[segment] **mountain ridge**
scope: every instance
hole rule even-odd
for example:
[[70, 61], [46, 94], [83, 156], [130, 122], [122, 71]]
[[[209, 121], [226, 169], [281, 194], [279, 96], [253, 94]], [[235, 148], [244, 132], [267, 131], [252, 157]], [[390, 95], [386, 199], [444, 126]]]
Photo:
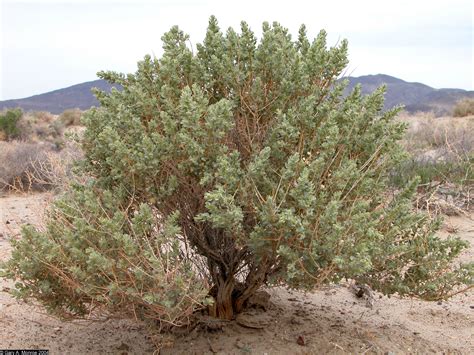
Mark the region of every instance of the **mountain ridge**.
[[[356, 85], [360, 83], [364, 95], [372, 92], [381, 85], [386, 84], [387, 90], [385, 97], [385, 109], [404, 104], [406, 111], [413, 113], [417, 111], [432, 111], [436, 116], [450, 114], [456, 102], [463, 98], [474, 98], [474, 91], [452, 88], [446, 88], [436, 89], [422, 83], [410, 82], [385, 74], [375, 74], [356, 77], [345, 77], [349, 83], [345, 91], [347, 95]], [[115, 86], [103, 80], [96, 80], [78, 84], [25, 98], [0, 101], [0, 109], [19, 107], [26, 111], [48, 111], [57, 115], [67, 109], [76, 108], [83, 110], [100, 105], [90, 90], [94, 87], [108, 92]]]
[[109, 91], [115, 86], [102, 79], [97, 80], [85, 82], [43, 93], [24, 98], [0, 101], [0, 110], [10, 108], [14, 108], [19, 107], [26, 111], [47, 111], [56, 114], [61, 114], [65, 109], [78, 108], [85, 111], [93, 106], [99, 106], [99, 103], [92, 92], [92, 88], [97, 88], [105, 91]]
[[384, 74], [377, 74], [373, 75], [368, 75], [357, 77], [348, 77], [349, 84], [345, 92], [346, 94], [358, 84], [362, 85], [362, 93], [366, 95], [372, 92], [381, 85], [386, 84], [387, 88], [385, 96], [385, 109], [400, 105], [404, 105], [405, 110], [411, 113], [419, 111], [428, 112], [432, 112], [437, 116], [451, 114], [454, 106], [459, 99], [468, 98], [474, 98], [474, 91], [470, 91], [462, 89], [448, 88], [435, 89], [425, 84], [417, 82], [408, 82], [401, 79]]

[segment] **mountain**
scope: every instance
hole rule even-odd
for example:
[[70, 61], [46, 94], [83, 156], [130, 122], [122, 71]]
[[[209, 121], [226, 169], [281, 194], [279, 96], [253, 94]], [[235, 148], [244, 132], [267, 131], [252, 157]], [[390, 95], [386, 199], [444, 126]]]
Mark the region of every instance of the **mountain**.
[[94, 95], [92, 94], [91, 89], [95, 87], [104, 91], [110, 91], [113, 85], [104, 80], [97, 80], [83, 83], [26, 98], [0, 101], [0, 109], [20, 107], [25, 111], [47, 111], [56, 114], [61, 114], [64, 110], [72, 108], [77, 108], [84, 110], [91, 108], [93, 106], [100, 106]]
[[387, 109], [401, 104], [405, 106], [405, 110], [411, 113], [419, 111], [427, 112], [431, 111], [438, 116], [451, 114], [454, 106], [459, 99], [468, 98], [474, 98], [474, 91], [470, 91], [459, 89], [436, 89], [421, 83], [409, 82], [384, 74], [379, 74], [375, 75], [369, 75], [357, 77], [348, 77], [349, 84], [346, 90], [346, 94], [358, 84], [360, 84], [364, 95], [372, 92], [381, 85], [385, 84], [388, 87], [385, 95], [385, 108]]
[[[368, 94], [383, 84], [387, 84], [387, 90], [385, 104], [386, 109], [401, 104], [405, 105], [405, 109], [410, 112], [423, 111], [432, 111], [437, 115], [445, 115], [451, 113], [454, 105], [457, 101], [465, 97], [474, 98], [474, 91], [468, 91], [460, 89], [435, 89], [424, 84], [407, 82], [388, 75], [379, 74], [356, 77], [348, 77], [349, 84], [346, 90], [346, 95], [356, 84], [361, 84], [363, 93]], [[90, 90], [94, 87], [110, 92], [112, 85], [103, 80], [97, 80], [80, 84], [50, 92], [21, 99], [0, 101], [0, 109], [19, 107], [26, 111], [48, 111], [54, 114], [58, 114], [69, 108], [79, 108], [84, 110], [99, 104]]]

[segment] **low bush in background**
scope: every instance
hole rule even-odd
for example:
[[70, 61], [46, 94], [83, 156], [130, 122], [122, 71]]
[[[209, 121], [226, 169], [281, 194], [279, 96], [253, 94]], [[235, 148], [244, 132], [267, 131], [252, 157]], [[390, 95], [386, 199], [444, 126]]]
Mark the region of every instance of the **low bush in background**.
[[23, 115], [22, 109], [11, 109], [3, 112], [0, 116], [0, 131], [2, 132], [0, 140], [10, 140], [15, 138], [19, 136], [20, 132], [18, 125], [18, 123]]
[[72, 169], [74, 162], [78, 160], [81, 156], [80, 150], [72, 143], [68, 144], [66, 148], [59, 152], [55, 148], [54, 144], [42, 143], [31, 143], [16, 141], [9, 142], [0, 142], [0, 190], [12, 190], [25, 192], [35, 190], [42, 191], [44, 190], [57, 189], [61, 191], [62, 187], [74, 179]]
[[64, 138], [67, 131], [74, 132], [81, 131], [72, 127], [80, 122], [81, 111], [77, 109], [67, 110], [59, 116], [44, 111], [28, 112], [24, 113], [21, 109], [9, 109], [0, 114], [0, 190], [16, 190], [23, 191], [48, 189], [64, 185], [66, 181], [71, 179], [71, 170], [73, 163], [80, 155], [80, 150], [71, 142]]
[[64, 126], [57, 118], [57, 117], [47, 112], [30, 112], [25, 114], [19, 122], [18, 125], [20, 133], [19, 135], [19, 139], [29, 142], [46, 142], [54, 144], [58, 150], [64, 145], [63, 137], [64, 135]]
[[60, 115], [58, 119], [64, 126], [68, 127], [73, 125], [76, 126], [81, 124], [81, 120], [82, 112], [81, 110], [76, 108], [77, 109], [70, 109], [66, 110]]
[[456, 117], [463, 117], [471, 115], [474, 115], [474, 98], [467, 98], [459, 101], [455, 106], [453, 112], [453, 116]]
[[0, 167], [0, 189], [5, 190], [16, 190], [27, 191], [33, 189], [39, 190], [44, 189], [42, 185], [35, 182], [33, 176], [38, 164], [46, 165], [48, 160], [48, 145], [13, 141], [15, 142], [0, 142]]
[[51, 113], [42, 111], [23, 113], [19, 108], [6, 111], [0, 115], [0, 141], [7, 141], [15, 139], [27, 142], [46, 142], [54, 144], [55, 148], [59, 150], [65, 147], [64, 133], [72, 127], [80, 125], [80, 120], [82, 115], [82, 111], [78, 109], [72, 109], [66, 110], [59, 116], [52, 115]]

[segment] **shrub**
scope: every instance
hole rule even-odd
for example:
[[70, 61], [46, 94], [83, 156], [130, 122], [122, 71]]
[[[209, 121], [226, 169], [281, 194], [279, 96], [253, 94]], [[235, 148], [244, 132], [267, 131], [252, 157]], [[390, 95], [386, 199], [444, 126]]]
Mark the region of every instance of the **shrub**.
[[41, 143], [32, 143], [13, 141], [11, 142], [0, 142], [0, 190], [7, 190], [26, 191], [37, 190], [41, 191], [54, 189], [58, 191], [64, 190], [71, 181], [81, 180], [74, 172], [74, 166], [77, 161], [82, 158], [81, 152], [75, 143], [71, 142], [67, 143], [64, 149], [58, 152], [53, 144]]
[[22, 240], [15, 242], [11, 260], [5, 266], [5, 275], [17, 281], [17, 297], [36, 298], [57, 314], [79, 317], [101, 311], [182, 325], [194, 309], [207, 305], [210, 316], [229, 319], [246, 307], [246, 301], [263, 285], [283, 285], [308, 291], [327, 283], [352, 279], [385, 293], [433, 300], [448, 297], [453, 287], [472, 283], [472, 264], [456, 267], [450, 263], [467, 244], [456, 238], [442, 240], [434, 235], [439, 225], [410, 208], [416, 180], [390, 199], [385, 194], [391, 169], [403, 156], [399, 143], [406, 126], [394, 120], [397, 110], [383, 111], [383, 88], [363, 97], [358, 86], [345, 99], [342, 95], [346, 83], [336, 80], [347, 64], [347, 41], [327, 50], [324, 30], [310, 43], [302, 26], [295, 41], [279, 23], [264, 23], [260, 44], [245, 22], [239, 34], [230, 28], [224, 36], [212, 16], [204, 42], [193, 52], [188, 46], [188, 37], [175, 26], [163, 36], [164, 53], [161, 59], [143, 58], [135, 74], [99, 73], [100, 77], [122, 86], [123, 91], [96, 92], [102, 107], [90, 110], [82, 119], [86, 127], [82, 143], [85, 156], [80, 168], [88, 183], [75, 186], [52, 206], [45, 230], [24, 229]]
[[474, 98], [467, 98], [460, 100], [455, 106], [453, 112], [454, 117], [463, 117], [471, 115], [474, 115]]
[[50, 123], [54, 121], [55, 117], [54, 115], [49, 112], [45, 111], [35, 111], [28, 114], [31, 116], [34, 123]]
[[10, 140], [17, 137], [21, 133], [17, 125], [20, 119], [23, 115], [22, 109], [10, 109], [0, 115], [0, 129], [6, 137], [6, 140]]
[[49, 169], [48, 148], [46, 145], [13, 141], [11, 142], [0, 142], [0, 190], [15, 190], [19, 191], [40, 190], [47, 189], [50, 182], [46, 179], [39, 180], [34, 177], [39, 176], [44, 169]]
[[29, 112], [24, 114], [18, 122], [17, 125], [19, 132], [17, 139], [24, 141], [33, 143], [36, 142], [45, 142], [54, 144], [58, 150], [65, 146], [64, 137], [65, 126], [64, 123], [48, 112], [41, 112]]
[[59, 120], [63, 125], [67, 127], [73, 125], [79, 125], [81, 124], [81, 120], [82, 112], [81, 110], [76, 108], [77, 109], [70, 109], [66, 110], [59, 116]]

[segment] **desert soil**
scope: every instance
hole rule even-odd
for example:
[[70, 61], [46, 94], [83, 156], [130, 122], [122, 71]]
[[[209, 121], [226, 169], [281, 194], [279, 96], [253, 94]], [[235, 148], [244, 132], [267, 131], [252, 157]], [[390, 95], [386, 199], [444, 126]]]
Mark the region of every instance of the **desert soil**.
[[[364, 298], [356, 298], [349, 285], [327, 287], [312, 293], [302, 293], [279, 288], [267, 290], [271, 297], [267, 310], [251, 309], [236, 322], [200, 325], [191, 332], [169, 342], [169, 346], [160, 351], [164, 354], [243, 354], [247, 353], [265, 354], [378, 353], [390, 354], [407, 353], [474, 353], [474, 290], [458, 295], [445, 302], [429, 302], [376, 295], [372, 308]], [[51, 354], [152, 354], [155, 346], [142, 326], [126, 320], [111, 320], [104, 322], [87, 323], [83, 321], [65, 322], [49, 317], [40, 306], [18, 301], [10, 296], [9, 291], [13, 286], [12, 282], [0, 278], [0, 349], [49, 349]], [[7, 195], [0, 197], [0, 260], [6, 260], [11, 252], [9, 238], [18, 238], [20, 226], [26, 223], [39, 224], [45, 207], [52, 198], [49, 194]], [[471, 248], [460, 257], [462, 261], [474, 260], [474, 213], [466, 215], [447, 217], [440, 233], [444, 235], [455, 234], [471, 242]]]

